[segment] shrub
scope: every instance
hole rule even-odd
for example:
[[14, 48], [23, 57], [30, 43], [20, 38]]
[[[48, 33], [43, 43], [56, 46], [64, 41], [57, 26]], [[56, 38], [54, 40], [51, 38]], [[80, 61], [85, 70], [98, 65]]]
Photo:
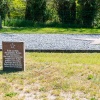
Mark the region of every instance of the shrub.
[[94, 19], [96, 15], [96, 0], [79, 0], [79, 2], [81, 6], [82, 10], [81, 8], [82, 12], [81, 10], [82, 14], [81, 12], [83, 26], [86, 27], [91, 27], [93, 23]]
[[94, 27], [100, 28], [100, 1], [98, 0], [96, 0], [96, 10], [97, 8], [96, 15], [94, 21]]
[[33, 22], [29, 20], [19, 19], [7, 19], [5, 20], [5, 24], [6, 26], [19, 27], [29, 27], [34, 25], [34, 23]]
[[8, 2], [3, 0], [0, 0], [0, 15], [2, 19], [5, 19], [7, 12], [8, 14], [9, 9]]
[[71, 24], [75, 22], [76, 18], [76, 4], [75, 0], [71, 1], [67, 0], [55, 0], [56, 7], [58, 14], [60, 22], [67, 24]]
[[46, 21], [45, 16], [46, 18], [46, 0], [27, 0], [26, 10], [25, 19], [28, 20], [33, 20], [35, 22], [45, 22]]

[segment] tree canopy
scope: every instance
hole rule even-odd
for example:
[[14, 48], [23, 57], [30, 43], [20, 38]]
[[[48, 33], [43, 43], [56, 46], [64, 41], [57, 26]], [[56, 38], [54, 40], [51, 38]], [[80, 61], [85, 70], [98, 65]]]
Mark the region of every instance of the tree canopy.
[[2, 19], [8, 18], [13, 19], [21, 19], [30, 20], [34, 22], [39, 22], [43, 23], [47, 21], [52, 22], [52, 21], [56, 21], [60, 23], [67, 24], [80, 24], [84, 26], [85, 27], [90, 27], [97, 24], [99, 25], [100, 19], [100, 0], [0, 0], [0, 15]]

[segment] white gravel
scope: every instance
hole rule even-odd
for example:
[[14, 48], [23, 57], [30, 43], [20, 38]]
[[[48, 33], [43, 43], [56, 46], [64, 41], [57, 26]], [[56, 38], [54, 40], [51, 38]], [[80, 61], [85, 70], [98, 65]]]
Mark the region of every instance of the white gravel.
[[[28, 50], [48, 50], [46, 51], [51, 50], [63, 50], [61, 51], [65, 50], [63, 51], [72, 50], [100, 50], [100, 45], [95, 45], [90, 43], [92, 42], [89, 40], [81, 40], [82, 38], [87, 39], [91, 38], [96, 39], [100, 38], [100, 35], [74, 35], [58, 34], [8, 34], [0, 33], [0, 48], [2, 51], [2, 41], [24, 41], [25, 43], [25, 49]], [[77, 38], [81, 38], [79, 40], [75, 39]]]

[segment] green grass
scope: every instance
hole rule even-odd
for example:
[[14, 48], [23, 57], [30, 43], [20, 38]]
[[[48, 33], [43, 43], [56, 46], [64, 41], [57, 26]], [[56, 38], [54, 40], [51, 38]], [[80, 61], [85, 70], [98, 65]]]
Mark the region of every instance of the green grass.
[[52, 33], [59, 34], [99, 34], [100, 33], [100, 29], [92, 28], [62, 28], [58, 27], [60, 28], [56, 27], [28, 27], [30, 28], [26, 27], [23, 28], [19, 27], [12, 28], [10, 27], [5, 27], [2, 29], [0, 29], [0, 33], [13, 33], [22, 34], [20, 33], [29, 34], [54, 34]]
[[[99, 100], [100, 98], [100, 54], [98, 53], [44, 53], [30, 52], [26, 52], [25, 57], [26, 55], [25, 59], [26, 71], [24, 72], [3, 72], [2, 69], [2, 55], [0, 51], [0, 96], [0, 100], [24, 100], [33, 95], [34, 95], [34, 99], [38, 99], [49, 100], [48, 97], [53, 96], [55, 97], [55, 100], [64, 100], [68, 99], [68, 96], [75, 100], [81, 100], [85, 98], [88, 100]], [[65, 94], [66, 96], [63, 95]]]

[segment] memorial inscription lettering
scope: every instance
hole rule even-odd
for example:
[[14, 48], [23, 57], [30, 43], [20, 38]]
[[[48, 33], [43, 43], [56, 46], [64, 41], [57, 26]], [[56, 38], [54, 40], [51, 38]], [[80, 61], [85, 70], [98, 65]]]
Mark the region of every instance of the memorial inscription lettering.
[[2, 42], [3, 56], [3, 70], [6, 71], [10, 70], [15, 71], [13, 70], [18, 71], [24, 71], [25, 70], [24, 57], [25, 59], [24, 55], [25, 51], [24, 46], [24, 42]]

